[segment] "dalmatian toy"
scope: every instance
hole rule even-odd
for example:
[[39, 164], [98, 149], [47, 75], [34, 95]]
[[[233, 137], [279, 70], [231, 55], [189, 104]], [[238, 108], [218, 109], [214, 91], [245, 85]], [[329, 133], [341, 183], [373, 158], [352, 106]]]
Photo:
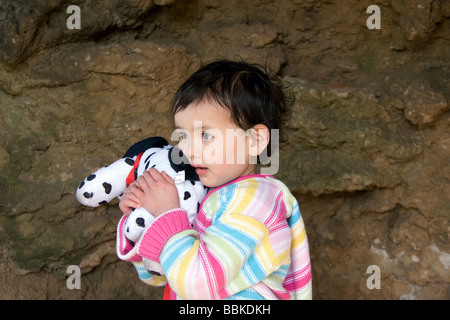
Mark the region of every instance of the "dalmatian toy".
[[[163, 137], [152, 137], [141, 141], [130, 147], [123, 157], [111, 164], [98, 170], [83, 180], [76, 192], [77, 198], [81, 204], [93, 207], [108, 203], [115, 198], [120, 197], [126, 187], [136, 180], [146, 170], [153, 167], [159, 171], [163, 171], [174, 179], [180, 201], [180, 207], [187, 212], [189, 220], [192, 224], [197, 214], [200, 203], [208, 190], [199, 180], [194, 168], [188, 164], [187, 160], [179, 149], [170, 145]], [[138, 257], [134, 246], [140, 239], [145, 230], [155, 219], [145, 208], [134, 209], [129, 216], [123, 216], [118, 225], [117, 232], [117, 254], [120, 259], [128, 261], [137, 261]], [[143, 258], [143, 264], [150, 273], [156, 275], [164, 275], [161, 266], [156, 262]]]

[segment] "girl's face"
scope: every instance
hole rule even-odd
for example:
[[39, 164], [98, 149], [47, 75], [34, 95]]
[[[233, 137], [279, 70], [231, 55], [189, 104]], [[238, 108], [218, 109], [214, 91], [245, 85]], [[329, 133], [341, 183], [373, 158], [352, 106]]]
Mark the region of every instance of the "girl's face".
[[245, 131], [238, 126], [232, 121], [230, 111], [214, 102], [210, 102], [206, 100], [199, 103], [190, 105], [183, 110], [177, 112], [174, 117], [177, 137], [172, 136], [173, 140], [178, 138], [179, 142], [178, 146], [189, 160], [191, 165], [196, 168], [196, 172], [204, 185], [210, 187], [217, 187], [227, 183], [237, 178], [250, 174], [255, 173], [256, 167], [256, 158], [249, 155], [249, 147], [251, 130]]

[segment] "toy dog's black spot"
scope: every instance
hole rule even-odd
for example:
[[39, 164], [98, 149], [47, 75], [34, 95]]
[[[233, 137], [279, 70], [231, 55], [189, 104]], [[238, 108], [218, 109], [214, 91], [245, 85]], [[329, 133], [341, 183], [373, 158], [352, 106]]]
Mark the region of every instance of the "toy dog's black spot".
[[158, 272], [152, 270], [150, 271], [149, 272], [149, 273], [155, 276], [160, 276], [162, 275]]
[[108, 203], [108, 202], [104, 200], [104, 201], [99, 202], [99, 205], [104, 205]]
[[85, 198], [89, 199], [93, 197], [93, 192], [89, 193], [90, 192], [84, 192], [83, 195]]
[[150, 159], [150, 157], [154, 155], [156, 152], [154, 152], [150, 154], [144, 161], [146, 164]]
[[191, 196], [191, 194], [187, 191], [185, 191], [183, 200], [186, 200], [190, 198]]
[[199, 178], [196, 172], [195, 173], [195, 168], [190, 165], [189, 161], [180, 149], [176, 147], [174, 147], [169, 150], [169, 161], [172, 168], [175, 172], [185, 171], [185, 180], [192, 181], [199, 181]]
[[131, 166], [133, 166], [135, 162], [133, 159], [129, 158], [125, 158], [125, 163], [126, 163]]
[[110, 184], [106, 182], [105, 182], [102, 184], [105, 190], [105, 193], [108, 194], [111, 192], [112, 188], [111, 184]]
[[[147, 171], [150, 164], [150, 162], [148, 162], [145, 167], [145, 171], [146, 169]], [[155, 164], [151, 166], [153, 167], [151, 168], [155, 168], [156, 166], [156, 164]]]
[[79, 186], [78, 189], [80, 189], [84, 186], [85, 182], [84, 179]]
[[93, 180], [96, 176], [95, 174], [92, 174], [87, 177], [87, 181], [89, 181]]
[[145, 221], [142, 217], [138, 217], [137, 219], [136, 217], [136, 223], [139, 227], [143, 227], [144, 229], [145, 225]]

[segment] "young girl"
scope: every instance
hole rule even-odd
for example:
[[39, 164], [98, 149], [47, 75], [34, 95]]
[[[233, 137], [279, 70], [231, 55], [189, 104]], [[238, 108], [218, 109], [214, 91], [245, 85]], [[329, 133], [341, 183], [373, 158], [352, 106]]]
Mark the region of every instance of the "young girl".
[[192, 227], [185, 212], [181, 209], [174, 181], [163, 172], [151, 169], [125, 190], [119, 205], [126, 216], [133, 208], [144, 207], [157, 218], [148, 228], [138, 245], [139, 256], [161, 263], [165, 278], [149, 274], [138, 261], [135, 264], [141, 279], [150, 284], [158, 285], [167, 279], [165, 298], [198, 299], [312, 299], [311, 268], [307, 238], [297, 201], [283, 183], [269, 175], [256, 174], [256, 157], [270, 149], [272, 133], [281, 129], [289, 110], [282, 89], [257, 67], [242, 62], [218, 61], [207, 65], [196, 72], [182, 85], [176, 94], [173, 106], [174, 120], [180, 148], [195, 168], [202, 183], [211, 189], [201, 203], [195, 223]]

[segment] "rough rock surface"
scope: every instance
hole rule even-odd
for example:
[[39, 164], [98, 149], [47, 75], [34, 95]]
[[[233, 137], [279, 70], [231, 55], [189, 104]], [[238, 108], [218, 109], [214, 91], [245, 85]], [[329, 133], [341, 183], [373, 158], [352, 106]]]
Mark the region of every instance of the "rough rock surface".
[[[17, 1], [0, 1], [0, 299], [161, 299], [163, 289], [148, 287], [139, 281], [132, 266], [117, 259], [115, 252], [115, 226], [121, 215], [116, 203], [94, 209], [81, 206], [75, 198], [75, 190], [82, 179], [89, 173], [121, 156], [130, 144], [147, 136], [161, 135], [171, 139], [172, 121], [168, 110], [175, 91], [187, 76], [204, 63], [218, 58], [243, 59], [263, 64], [282, 77], [288, 94], [293, 98], [293, 115], [288, 127], [289, 145], [281, 151], [278, 177], [287, 183], [299, 201], [310, 241], [314, 299], [450, 299], [450, 86], [449, 82], [450, 6], [448, 1], [415, 0], [343, 1], [334, 0], [312, 1], [165, 1], [139, 0], [91, 1], [87, 0]], [[376, 3], [381, 9], [381, 30], [371, 30], [366, 27], [367, 7]], [[68, 5], [77, 4], [81, 11], [81, 29], [67, 29]], [[81, 267], [81, 289], [69, 289], [66, 284], [70, 264]], [[381, 289], [367, 287], [368, 266], [379, 266]]]

